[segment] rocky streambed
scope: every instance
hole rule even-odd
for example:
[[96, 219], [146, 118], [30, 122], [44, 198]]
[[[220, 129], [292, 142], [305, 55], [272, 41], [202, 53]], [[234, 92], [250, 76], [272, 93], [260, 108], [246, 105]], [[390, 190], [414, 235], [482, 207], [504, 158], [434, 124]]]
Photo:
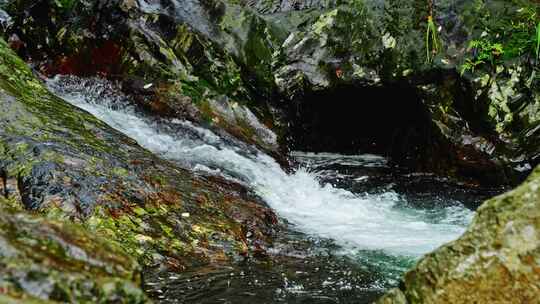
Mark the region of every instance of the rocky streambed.
[[[515, 190], [489, 200], [523, 181], [537, 163], [538, 87], [535, 31], [538, 4], [526, 1], [436, 1], [264, 2], [134, 1], [39, 1], [0, 1], [0, 28], [5, 39], [0, 41], [0, 247], [0, 300], [8, 302], [203, 303], [367, 303], [379, 300], [383, 303], [533, 303], [538, 295], [538, 177], [534, 172]], [[430, 22], [438, 25], [436, 38], [424, 40]]]

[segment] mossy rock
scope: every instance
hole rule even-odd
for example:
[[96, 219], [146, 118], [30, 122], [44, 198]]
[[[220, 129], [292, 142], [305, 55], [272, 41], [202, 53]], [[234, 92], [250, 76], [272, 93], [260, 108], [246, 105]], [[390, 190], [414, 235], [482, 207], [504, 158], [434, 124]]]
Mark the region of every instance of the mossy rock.
[[60, 221], [47, 220], [35, 215], [29, 215], [19, 211], [14, 211], [4, 205], [4, 200], [0, 198], [0, 282], [2, 297], [0, 301], [8, 303], [24, 302], [33, 303], [73, 302], [116, 303], [146, 303], [148, 300], [141, 289], [141, 269], [138, 263], [115, 244], [94, 235], [78, 225]]
[[389, 292], [377, 303], [529, 303], [536, 302], [540, 294], [540, 213], [540, 167], [538, 167], [524, 183], [514, 190], [485, 202], [479, 209], [469, 228], [462, 237], [455, 241], [445, 245], [424, 257], [413, 270], [405, 274], [402, 286]]
[[[427, 19], [430, 14], [426, 1], [365, 1], [357, 0], [323, 3], [298, 1], [298, 10], [283, 9], [280, 13], [266, 14], [265, 18], [286, 26], [288, 34], [279, 52], [274, 53], [275, 80], [279, 89], [288, 99], [297, 101], [318, 91], [330, 91], [345, 87], [408, 87], [415, 91], [429, 113], [435, 126], [432, 141], [446, 148], [425, 157], [436, 160], [433, 167], [426, 163], [421, 169], [457, 177], [467, 175], [459, 172], [471, 172], [484, 166], [489, 173], [482, 173], [472, 179], [488, 184], [517, 183], [540, 161], [538, 151], [538, 79], [539, 71], [535, 52], [539, 5], [533, 1], [434, 1], [433, 16], [439, 48], [434, 49], [433, 43], [426, 44]], [[491, 47], [474, 47], [476, 41], [482, 41], [483, 45], [501, 45], [502, 53]], [[265, 1], [255, 1], [245, 5], [264, 6]], [[438, 168], [435, 163], [448, 163], [447, 168]], [[488, 182], [482, 178], [492, 177]]]

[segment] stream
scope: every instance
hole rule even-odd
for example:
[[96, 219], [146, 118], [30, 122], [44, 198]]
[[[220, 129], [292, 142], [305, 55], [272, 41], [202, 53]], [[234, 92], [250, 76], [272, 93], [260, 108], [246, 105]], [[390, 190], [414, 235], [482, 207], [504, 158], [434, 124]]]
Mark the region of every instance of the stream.
[[219, 175], [247, 187], [276, 212], [287, 228], [269, 251], [273, 258], [273, 264], [258, 262], [249, 263], [241, 262], [231, 268], [201, 269], [191, 273], [176, 274], [155, 272], [149, 273], [145, 281], [145, 288], [152, 297], [165, 303], [369, 303], [381, 295], [384, 290], [397, 285], [402, 274], [424, 254], [458, 237], [464, 232], [476, 209], [483, 200], [498, 193], [499, 189], [477, 189], [429, 174], [417, 173], [393, 166], [383, 157], [375, 155], [345, 155], [325, 153], [293, 152], [290, 156], [296, 165], [293, 173], [286, 173], [274, 159], [254, 148], [230, 138], [224, 139], [209, 130], [196, 126], [188, 121], [148, 118], [131, 106], [128, 98], [119, 93], [110, 82], [99, 79], [80, 79], [70, 76], [48, 79], [47, 84], [53, 92], [72, 104], [89, 112], [112, 127], [132, 138], [155, 154], [201, 174]]

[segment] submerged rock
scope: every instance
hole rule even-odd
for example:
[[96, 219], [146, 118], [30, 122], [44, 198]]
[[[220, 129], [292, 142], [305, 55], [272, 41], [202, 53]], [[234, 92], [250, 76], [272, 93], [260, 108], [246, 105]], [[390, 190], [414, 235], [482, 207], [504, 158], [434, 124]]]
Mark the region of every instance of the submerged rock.
[[487, 201], [480, 208], [472, 223], [465, 234], [457, 240], [441, 247], [418, 262], [415, 268], [404, 276], [403, 283], [399, 288], [390, 291], [377, 303], [535, 303], [540, 295], [540, 169], [539, 166], [522, 185], [512, 191]]

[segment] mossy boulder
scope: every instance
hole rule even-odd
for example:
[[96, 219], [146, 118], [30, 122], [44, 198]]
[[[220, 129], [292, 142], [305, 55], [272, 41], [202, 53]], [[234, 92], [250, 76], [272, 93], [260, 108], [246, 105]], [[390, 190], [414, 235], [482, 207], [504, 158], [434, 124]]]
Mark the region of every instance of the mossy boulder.
[[128, 138], [98, 120], [86, 112], [71, 105], [50, 93], [25, 64], [9, 48], [6, 42], [0, 39], [0, 101], [3, 111], [0, 115], [0, 192], [13, 208], [32, 211], [45, 218], [64, 221], [69, 220], [79, 223], [92, 233], [105, 238], [114, 246], [119, 247], [145, 267], [161, 267], [177, 271], [209, 264], [227, 264], [234, 260], [264, 255], [264, 249], [270, 242], [276, 226], [276, 218], [272, 211], [247, 193], [243, 187], [217, 178], [197, 176], [155, 156]]
[[463, 236], [427, 255], [419, 262], [413, 270], [405, 274], [402, 284], [399, 289], [392, 290], [377, 303], [528, 303], [535, 303], [540, 295], [540, 224], [540, 167], [538, 167], [522, 185], [512, 191], [487, 201], [479, 209], [472, 223]]

